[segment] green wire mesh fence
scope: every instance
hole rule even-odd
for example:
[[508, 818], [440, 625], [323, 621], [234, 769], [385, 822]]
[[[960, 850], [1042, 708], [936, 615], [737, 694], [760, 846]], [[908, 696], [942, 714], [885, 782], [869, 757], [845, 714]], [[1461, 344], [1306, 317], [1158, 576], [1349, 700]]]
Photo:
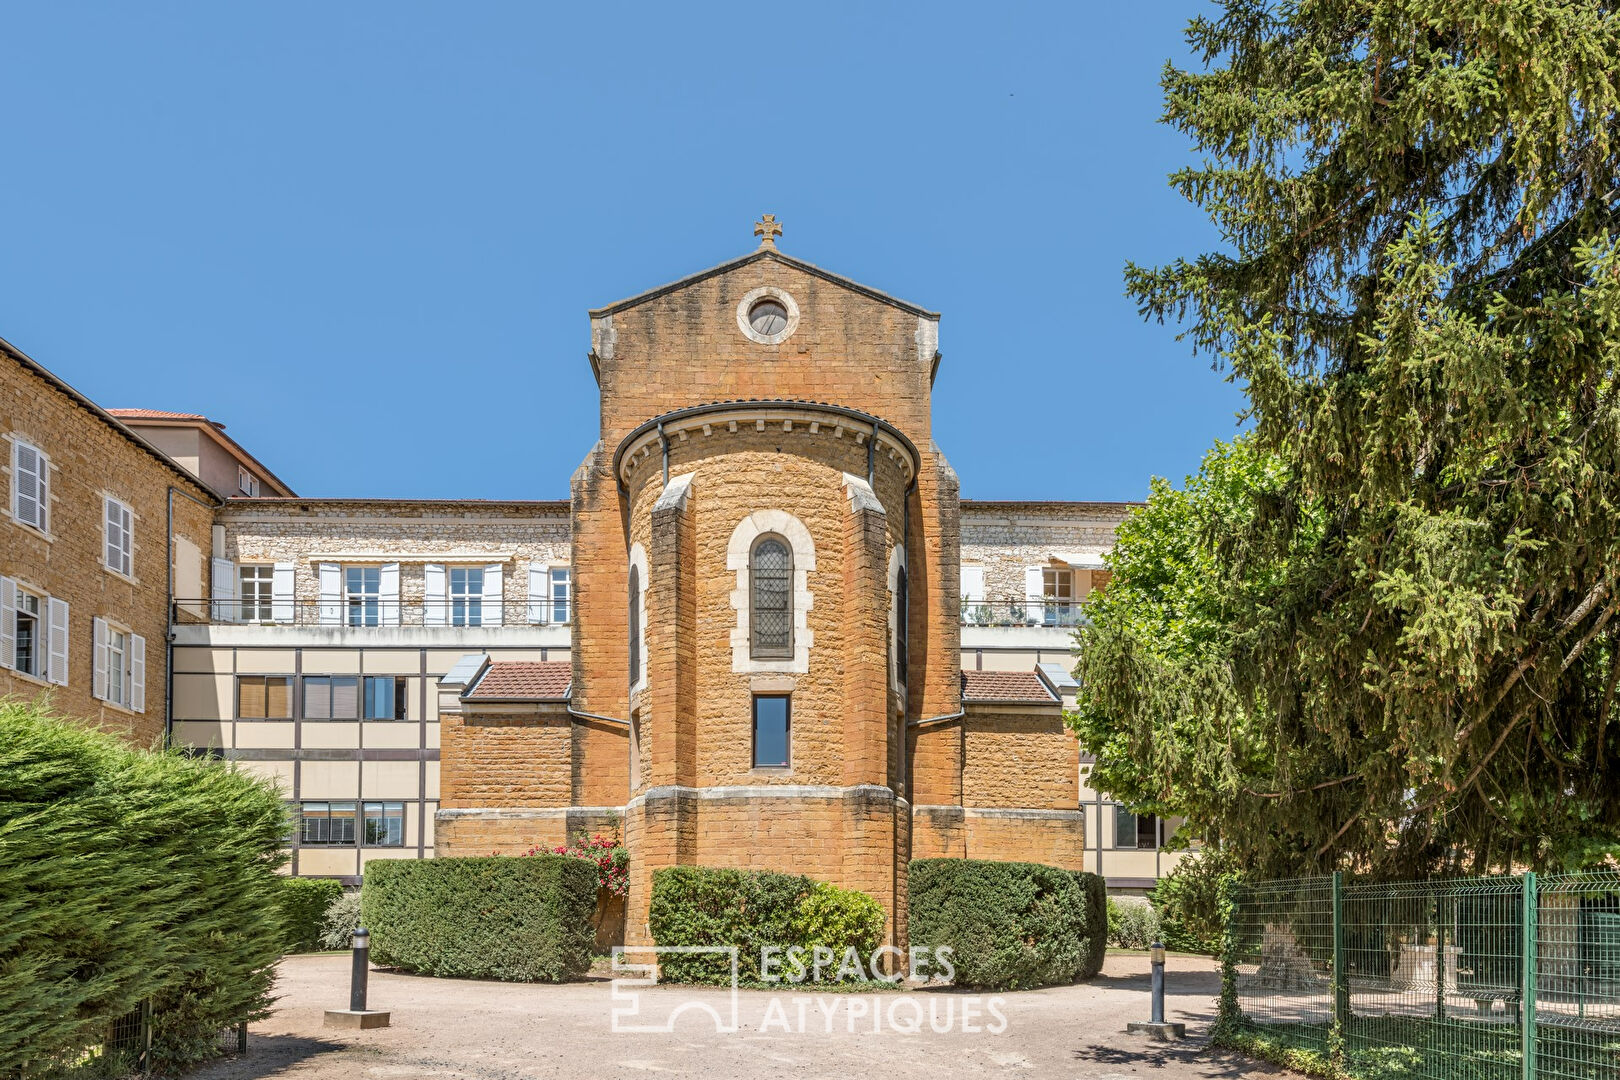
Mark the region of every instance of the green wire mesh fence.
[[1222, 1029], [1276, 1050], [1306, 1051], [1326, 1058], [1348, 1074], [1370, 1080], [1613, 1080], [1620, 1077], [1620, 874], [1606, 871], [1562, 876], [1513, 876], [1409, 882], [1365, 882], [1340, 875], [1235, 885], [1229, 899]]

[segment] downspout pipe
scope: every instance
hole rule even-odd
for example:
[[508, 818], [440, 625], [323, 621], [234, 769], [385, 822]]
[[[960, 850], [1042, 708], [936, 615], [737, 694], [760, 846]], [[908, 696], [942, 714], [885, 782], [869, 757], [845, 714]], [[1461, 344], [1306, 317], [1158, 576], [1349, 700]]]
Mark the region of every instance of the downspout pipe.
[[568, 705], [565, 710], [570, 716], [575, 718], [602, 721], [622, 726], [627, 728], [631, 725], [628, 720], [580, 711]]

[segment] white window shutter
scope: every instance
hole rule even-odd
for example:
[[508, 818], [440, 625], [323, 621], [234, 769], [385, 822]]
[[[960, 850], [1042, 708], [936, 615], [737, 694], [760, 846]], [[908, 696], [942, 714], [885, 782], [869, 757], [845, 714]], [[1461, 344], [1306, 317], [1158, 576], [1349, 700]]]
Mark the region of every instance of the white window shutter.
[[14, 666], [17, 625], [16, 588], [14, 580], [8, 577], [0, 576], [0, 668], [10, 669]]
[[1026, 610], [1025, 619], [1029, 625], [1038, 625], [1044, 621], [1044, 575], [1042, 566], [1025, 567]]
[[93, 697], [106, 701], [108, 690], [108, 627], [105, 621], [99, 618], [93, 618]]
[[962, 596], [967, 602], [978, 603], [983, 602], [985, 598], [985, 570], [983, 566], [973, 566], [963, 565], [960, 571], [960, 588]]
[[549, 567], [531, 561], [528, 567], [528, 593], [527, 616], [528, 622], [532, 624], [542, 624], [546, 622], [549, 596]]
[[12, 445], [12, 511], [19, 520], [47, 532], [47, 525], [49, 470], [48, 459], [33, 446], [15, 440]]
[[128, 707], [137, 712], [145, 712], [145, 640], [141, 635], [129, 634], [129, 678], [127, 684], [129, 691]]
[[272, 578], [272, 621], [279, 623], [295, 623], [294, 598], [294, 565], [289, 562], [279, 562], [274, 564]]
[[446, 567], [442, 564], [424, 564], [424, 626], [446, 626], [448, 601]]
[[48, 652], [47, 680], [52, 684], [64, 686], [68, 684], [69, 664], [69, 604], [65, 601], [53, 597], [47, 599], [47, 634]]
[[216, 557], [211, 559], [211, 577], [212, 621], [217, 623], [238, 621], [239, 609], [235, 602], [236, 594], [236, 566], [232, 560]]
[[491, 564], [484, 569], [481, 614], [481, 626], [503, 626], [503, 568], [501, 564]]
[[379, 580], [380, 625], [389, 626], [400, 625], [399, 593], [399, 563], [384, 563], [380, 568]]
[[318, 567], [319, 605], [318, 621], [322, 625], [340, 625], [342, 621], [342, 567], [337, 563], [319, 563]]

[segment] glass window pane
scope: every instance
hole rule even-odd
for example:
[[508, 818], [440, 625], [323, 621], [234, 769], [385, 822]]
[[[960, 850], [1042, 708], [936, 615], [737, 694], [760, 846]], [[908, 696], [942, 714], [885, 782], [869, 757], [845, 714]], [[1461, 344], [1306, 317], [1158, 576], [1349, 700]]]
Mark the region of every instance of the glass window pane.
[[238, 691], [239, 699], [238, 716], [248, 718], [263, 718], [267, 715], [266, 708], [266, 685], [263, 677], [238, 677]]
[[305, 677], [303, 681], [304, 697], [304, 718], [323, 720], [332, 718], [330, 678], [325, 677]]
[[292, 714], [291, 705], [291, 678], [283, 676], [266, 678], [265, 701], [265, 718], [290, 718]]
[[1123, 806], [1115, 806], [1115, 848], [1137, 848], [1138, 829], [1137, 816]]
[[352, 676], [336, 677], [331, 679], [331, 718], [351, 720], [359, 716], [359, 678]]
[[754, 701], [754, 767], [773, 767], [789, 765], [789, 698], [785, 696], [755, 696]]

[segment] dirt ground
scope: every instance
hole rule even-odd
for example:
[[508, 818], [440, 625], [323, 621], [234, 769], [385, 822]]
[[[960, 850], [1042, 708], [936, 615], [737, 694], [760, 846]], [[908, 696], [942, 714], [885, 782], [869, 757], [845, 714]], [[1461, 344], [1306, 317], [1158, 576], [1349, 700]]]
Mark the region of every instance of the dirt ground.
[[248, 1055], [215, 1063], [197, 1074], [198, 1080], [419, 1080], [526, 1080], [664, 1075], [715, 1078], [826, 1078], [1089, 1077], [1099, 1080], [1288, 1077], [1295, 1075], [1206, 1045], [1220, 983], [1212, 961], [1172, 956], [1168, 970], [1167, 1018], [1187, 1023], [1190, 1038], [1179, 1044], [1156, 1044], [1123, 1033], [1127, 1020], [1148, 1019], [1148, 961], [1140, 954], [1111, 955], [1102, 975], [1086, 984], [995, 996], [924, 990], [864, 994], [742, 991], [736, 995], [736, 1031], [717, 1032], [715, 1015], [729, 1027], [733, 999], [728, 991], [613, 986], [607, 977], [561, 986], [436, 979], [373, 971], [370, 978], [370, 1005], [392, 1011], [392, 1027], [362, 1032], [323, 1027], [323, 1009], [347, 1006], [348, 957], [327, 955], [290, 957], [280, 965], [277, 1012], [250, 1030]]

